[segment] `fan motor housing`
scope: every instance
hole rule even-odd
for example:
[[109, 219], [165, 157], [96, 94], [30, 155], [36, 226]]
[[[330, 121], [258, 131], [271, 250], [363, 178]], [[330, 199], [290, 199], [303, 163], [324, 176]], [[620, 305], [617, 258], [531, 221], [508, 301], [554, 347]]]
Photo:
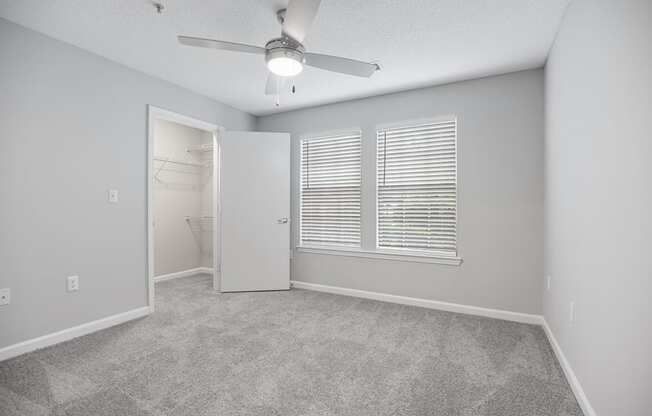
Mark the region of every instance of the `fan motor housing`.
[[270, 40], [265, 46], [266, 50], [266, 61], [280, 57], [286, 57], [304, 63], [304, 58], [303, 56], [305, 49], [302, 44], [289, 37], [285, 36], [283, 37]]
[[276, 48], [267, 51], [266, 56], [266, 62], [280, 57], [284, 57], [292, 59], [299, 62], [304, 63], [304, 58], [302, 52], [298, 50], [289, 48]]

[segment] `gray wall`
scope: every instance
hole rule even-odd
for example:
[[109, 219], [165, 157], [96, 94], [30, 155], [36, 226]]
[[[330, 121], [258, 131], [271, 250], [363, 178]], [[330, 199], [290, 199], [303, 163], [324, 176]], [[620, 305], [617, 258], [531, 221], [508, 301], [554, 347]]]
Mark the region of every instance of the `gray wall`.
[[[459, 251], [465, 262], [461, 267], [315, 254], [295, 253], [291, 278], [301, 281], [527, 313], [541, 313], [541, 278], [543, 271], [543, 149], [544, 86], [542, 70], [531, 70], [507, 75], [388, 95], [278, 114], [259, 118], [257, 128], [262, 131], [289, 131], [292, 135], [293, 156], [292, 197], [293, 217], [298, 220], [298, 135], [358, 127], [363, 130], [363, 216], [362, 223], [364, 244], [372, 249], [374, 240], [375, 201], [373, 197], [375, 178], [375, 128], [377, 124], [454, 114], [459, 118]], [[293, 235], [296, 239], [298, 223], [295, 219]]]
[[[545, 317], [598, 415], [638, 416], [650, 413], [652, 406], [652, 307], [649, 299], [652, 292], [652, 107], [652, 3], [648, 0], [576, 0], [571, 3], [546, 67], [546, 132], [545, 155], [546, 186], [545, 267], [551, 278], [551, 290], [543, 292]], [[575, 301], [575, 322], [570, 322], [570, 304]]]
[[[0, 286], [12, 289], [12, 305], [0, 307], [0, 347], [146, 305], [146, 184], [147, 104], [152, 104], [234, 129], [252, 129], [255, 123], [252, 116], [111, 62], [102, 58], [0, 19]], [[65, 277], [71, 274], [80, 275], [80, 290], [76, 293], [65, 293]], [[108, 188], [120, 189], [120, 204], [107, 204]]]

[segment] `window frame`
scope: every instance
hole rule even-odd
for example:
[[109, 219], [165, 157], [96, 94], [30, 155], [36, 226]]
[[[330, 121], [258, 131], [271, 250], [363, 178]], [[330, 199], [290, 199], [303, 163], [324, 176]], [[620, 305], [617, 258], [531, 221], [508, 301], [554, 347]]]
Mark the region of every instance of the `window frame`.
[[[298, 148], [298, 191], [297, 210], [300, 219], [302, 194], [301, 177], [301, 150], [303, 140], [313, 138], [356, 132], [360, 134], [361, 146], [361, 181], [360, 186], [361, 194], [360, 219], [361, 223], [360, 232], [361, 247], [329, 245], [302, 245], [301, 236], [301, 221], [296, 229], [295, 246], [296, 252], [305, 254], [365, 258], [395, 261], [434, 264], [452, 266], [461, 266], [463, 259], [460, 254], [461, 245], [459, 240], [460, 230], [459, 218], [460, 196], [460, 118], [455, 113], [426, 118], [409, 119], [395, 122], [373, 124], [373, 131], [366, 131], [359, 127], [304, 134], [299, 135]], [[455, 176], [456, 196], [455, 200], [456, 214], [455, 222], [456, 228], [456, 251], [455, 255], [442, 252], [414, 250], [408, 249], [390, 249], [378, 247], [378, 197], [377, 134], [381, 129], [409, 127], [414, 125], [449, 121], [455, 121], [456, 150], [455, 154], [456, 168]], [[365, 148], [371, 144], [365, 142], [365, 134], [373, 134], [373, 177], [373, 195], [369, 196], [364, 195], [365, 181], [371, 179], [366, 177], [364, 168], [370, 161], [365, 160]], [[364, 225], [365, 221], [373, 221], [374, 234], [374, 247], [370, 248], [364, 246], [365, 239], [364, 235], [365, 229]], [[374, 213], [364, 211], [364, 199], [372, 196], [374, 200]]]
[[[374, 178], [375, 188], [374, 194], [375, 204], [375, 216], [374, 220], [375, 230], [375, 252], [401, 256], [400, 255], [432, 258], [441, 259], [452, 259], [461, 264], [462, 259], [459, 256], [459, 161], [459, 120], [456, 115], [452, 114], [429, 118], [425, 118], [389, 123], [379, 124], [375, 126], [374, 137], [376, 144], [375, 161], [375, 174]], [[379, 174], [378, 169], [378, 141], [377, 137], [379, 132], [390, 129], [411, 128], [427, 124], [445, 123], [443, 122], [455, 122], [455, 253], [451, 254], [443, 251], [431, 250], [421, 250], [409, 248], [384, 248], [380, 246], [379, 235], [379, 199], [378, 178]]]
[[[358, 250], [362, 248], [363, 241], [362, 220], [363, 213], [362, 212], [363, 187], [364, 175], [362, 170], [363, 162], [363, 131], [359, 126], [347, 129], [342, 129], [303, 134], [299, 136], [298, 145], [298, 176], [297, 180], [298, 186], [298, 198], [297, 202], [298, 220], [298, 226], [296, 230], [296, 248], [299, 252], [307, 250], [342, 251]], [[331, 137], [354, 135], [355, 133], [360, 137], [360, 245], [330, 244], [304, 244], [302, 238], [302, 203], [303, 197], [302, 174], [302, 167], [303, 145], [304, 141], [316, 140]]]

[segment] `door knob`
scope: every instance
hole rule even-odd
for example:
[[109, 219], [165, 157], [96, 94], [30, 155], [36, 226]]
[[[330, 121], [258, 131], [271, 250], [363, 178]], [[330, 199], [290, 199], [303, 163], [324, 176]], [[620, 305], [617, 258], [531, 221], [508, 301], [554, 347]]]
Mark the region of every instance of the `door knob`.
[[284, 218], [277, 219], [277, 224], [285, 224], [289, 222], [289, 219], [286, 217], [282, 217]]

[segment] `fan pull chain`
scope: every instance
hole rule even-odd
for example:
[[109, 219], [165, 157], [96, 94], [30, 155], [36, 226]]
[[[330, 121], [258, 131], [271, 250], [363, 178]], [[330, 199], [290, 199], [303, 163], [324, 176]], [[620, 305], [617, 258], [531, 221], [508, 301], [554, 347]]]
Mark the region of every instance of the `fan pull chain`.
[[281, 83], [281, 77], [276, 77], [276, 91], [277, 91], [276, 95], [276, 99], [275, 103], [276, 107], [279, 107], [280, 105], [280, 101]]

